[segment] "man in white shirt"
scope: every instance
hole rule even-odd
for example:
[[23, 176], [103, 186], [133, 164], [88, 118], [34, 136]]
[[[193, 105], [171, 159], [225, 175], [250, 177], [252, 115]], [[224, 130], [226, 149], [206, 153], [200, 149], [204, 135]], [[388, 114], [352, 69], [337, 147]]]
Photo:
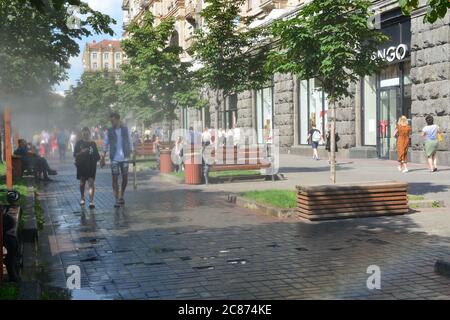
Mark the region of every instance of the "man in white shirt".
[[[113, 190], [116, 201], [115, 208], [125, 204], [124, 197], [123, 198], [128, 181], [129, 160], [133, 151], [134, 151], [130, 130], [121, 124], [119, 113], [112, 113], [110, 116], [112, 127], [108, 129], [104, 140], [103, 149], [103, 153], [101, 161], [101, 167], [104, 167], [105, 161], [106, 153], [109, 152], [111, 162], [112, 182]], [[122, 176], [122, 181], [121, 188], [119, 191], [118, 179], [121, 174]]]

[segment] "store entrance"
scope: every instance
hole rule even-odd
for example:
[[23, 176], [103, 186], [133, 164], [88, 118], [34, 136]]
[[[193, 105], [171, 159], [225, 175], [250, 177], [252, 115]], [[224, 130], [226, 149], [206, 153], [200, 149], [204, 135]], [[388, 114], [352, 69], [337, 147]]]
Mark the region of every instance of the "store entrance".
[[394, 136], [397, 120], [401, 114], [400, 99], [400, 87], [390, 87], [388, 88], [384, 88], [379, 91], [378, 125], [378, 156], [382, 159], [389, 159], [393, 150], [395, 155], [396, 141]]

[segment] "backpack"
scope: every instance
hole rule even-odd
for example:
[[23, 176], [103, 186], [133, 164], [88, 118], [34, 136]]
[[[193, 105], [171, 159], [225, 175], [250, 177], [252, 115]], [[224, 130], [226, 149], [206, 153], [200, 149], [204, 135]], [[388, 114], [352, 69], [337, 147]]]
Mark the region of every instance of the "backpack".
[[321, 138], [321, 135], [319, 131], [317, 130], [315, 131], [314, 132], [312, 136], [312, 141], [315, 142], [320, 142]]

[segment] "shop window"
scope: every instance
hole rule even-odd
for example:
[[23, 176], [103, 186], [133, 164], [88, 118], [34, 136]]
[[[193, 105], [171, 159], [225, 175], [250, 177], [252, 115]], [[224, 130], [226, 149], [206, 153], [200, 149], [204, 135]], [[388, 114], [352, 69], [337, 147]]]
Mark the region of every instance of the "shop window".
[[327, 95], [323, 90], [320, 81], [313, 79], [308, 80], [301, 80], [300, 82], [298, 96], [299, 106], [298, 115], [299, 119], [298, 132], [299, 140], [300, 144], [308, 144], [307, 138], [310, 130], [314, 126], [322, 132], [325, 132], [327, 124], [327, 114], [328, 106]]
[[363, 122], [363, 144], [369, 146], [375, 146], [377, 142], [377, 97], [377, 89], [376, 76], [367, 76], [364, 78], [363, 87], [362, 114], [364, 119]]
[[258, 143], [272, 143], [273, 139], [273, 87], [268, 87], [256, 91], [256, 120], [258, 139]]

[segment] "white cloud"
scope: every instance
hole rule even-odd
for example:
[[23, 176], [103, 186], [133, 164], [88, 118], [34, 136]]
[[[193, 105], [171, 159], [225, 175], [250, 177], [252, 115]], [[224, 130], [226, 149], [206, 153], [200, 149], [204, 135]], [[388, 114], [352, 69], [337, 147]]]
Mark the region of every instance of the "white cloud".
[[114, 17], [117, 17], [118, 13], [122, 14], [122, 0], [88, 0], [84, 2], [87, 2], [92, 9], [96, 10]]

